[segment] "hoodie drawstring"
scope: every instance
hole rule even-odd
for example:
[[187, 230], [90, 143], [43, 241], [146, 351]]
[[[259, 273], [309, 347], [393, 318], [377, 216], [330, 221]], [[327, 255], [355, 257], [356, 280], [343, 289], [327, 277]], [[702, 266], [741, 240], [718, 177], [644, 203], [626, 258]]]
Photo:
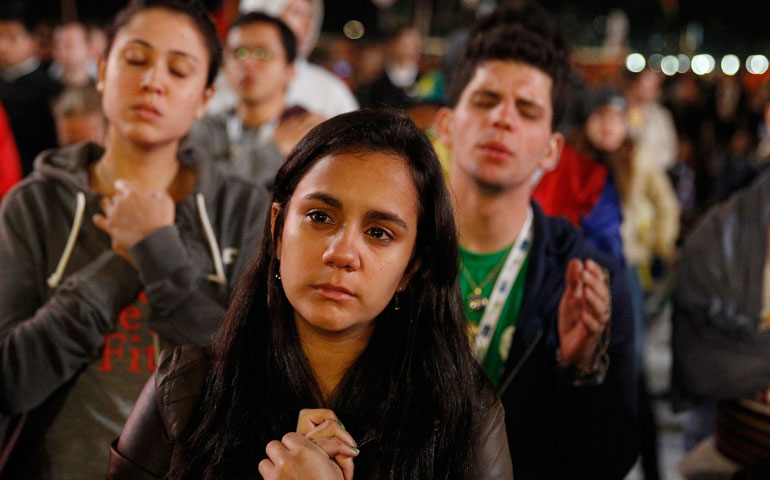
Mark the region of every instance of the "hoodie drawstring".
[[[86, 195], [82, 192], [78, 192], [76, 198], [76, 209], [72, 227], [65, 248], [54, 272], [47, 280], [47, 283], [50, 288], [56, 288], [61, 281], [68, 263], [72, 254], [76, 240], [81, 228], [86, 206]], [[204, 196], [199, 193], [195, 196], [200, 218], [209, 246], [214, 263], [215, 270], [216, 274], [209, 274], [206, 279], [219, 284], [227, 284], [221, 253], [206, 210]]]
[[225, 275], [221, 253], [206, 210], [204, 197], [200, 192], [195, 196], [200, 218], [209, 246], [213, 260], [216, 274], [208, 274], [207, 279], [213, 282], [225, 285], [228, 283]]
[[67, 265], [70, 259], [74, 246], [75, 242], [80, 231], [85, 210], [86, 204], [86, 195], [82, 192], [77, 192], [76, 198], [77, 204], [73, 224], [65, 248], [59, 261], [56, 269], [52, 275], [47, 279], [48, 286], [55, 289], [60, 283]]

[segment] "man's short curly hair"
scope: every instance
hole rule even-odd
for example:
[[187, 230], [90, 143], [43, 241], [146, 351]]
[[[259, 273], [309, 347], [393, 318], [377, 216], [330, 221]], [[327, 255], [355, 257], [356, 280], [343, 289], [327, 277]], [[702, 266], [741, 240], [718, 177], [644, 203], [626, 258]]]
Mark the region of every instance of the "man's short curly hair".
[[552, 81], [551, 97], [553, 109], [552, 126], [556, 126], [563, 116], [568, 100], [569, 46], [554, 18], [541, 8], [531, 4], [525, 4], [512, 8], [498, 8], [489, 15], [478, 20], [471, 29], [469, 41], [453, 73], [449, 89], [449, 103], [452, 108], [456, 106], [464, 89], [473, 77], [478, 66], [486, 61], [497, 60], [519, 62], [537, 68], [549, 76]]

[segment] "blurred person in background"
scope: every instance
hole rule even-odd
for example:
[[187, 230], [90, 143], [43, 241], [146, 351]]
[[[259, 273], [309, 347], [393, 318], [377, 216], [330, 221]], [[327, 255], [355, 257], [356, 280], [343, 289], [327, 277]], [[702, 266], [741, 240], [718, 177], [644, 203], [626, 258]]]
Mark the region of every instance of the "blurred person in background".
[[324, 119], [320, 115], [310, 113], [300, 106], [288, 106], [285, 102], [285, 93], [295, 73], [294, 61], [297, 43], [291, 30], [280, 20], [259, 12], [251, 12], [240, 16], [232, 22], [227, 36], [224, 54], [224, 74], [238, 98], [238, 106], [226, 112], [210, 115], [195, 124], [188, 135], [187, 142], [204, 153], [226, 171], [271, 189], [275, 175], [289, 152], [310, 129]]
[[[619, 196], [622, 213], [621, 235], [624, 255], [629, 266], [635, 270], [649, 270], [652, 263], [656, 258], [668, 263], [673, 261], [679, 229], [679, 206], [668, 176], [656, 166], [655, 161], [644, 156], [648, 152], [638, 148], [628, 135], [626, 103], [621, 92], [610, 88], [602, 88], [589, 94], [585, 128], [575, 136], [573, 143], [579, 150], [588, 152], [601, 163], [610, 167]], [[648, 277], [643, 272], [645, 279], [644, 286], [646, 291], [651, 288]]]
[[[589, 93], [587, 100], [587, 118], [584, 127], [572, 141], [579, 150], [588, 152], [601, 163], [610, 167], [619, 196], [622, 214], [622, 221], [620, 230], [626, 262], [626, 272], [634, 306], [638, 358], [641, 363], [645, 338], [645, 295], [654, 289], [653, 281], [660, 282], [663, 277], [662, 273], [652, 279], [653, 264], [657, 262], [667, 265], [673, 263], [679, 228], [679, 204], [668, 177], [638, 150], [628, 135], [626, 103], [621, 91], [605, 87]], [[642, 368], [639, 388], [640, 398], [640, 437], [642, 441], [642, 466], [646, 479], [660, 478], [658, 461], [655, 418], [648, 392], [646, 377]]]
[[[724, 152], [714, 181], [715, 201], [724, 201], [733, 193], [751, 184], [767, 167], [770, 163], [770, 99], [770, 84], [753, 93], [752, 100], [760, 105], [756, 107], [759, 119], [757, 128], [749, 128], [750, 111], [746, 108], [732, 114], [735, 118], [732, 134]], [[755, 130], [756, 134], [749, 131]]]
[[106, 57], [100, 62], [98, 84], [109, 128], [104, 147], [87, 142], [47, 152], [37, 158], [34, 173], [5, 195], [0, 212], [0, 414], [13, 415], [14, 424], [23, 426], [3, 475], [7, 478], [83, 480], [105, 477], [110, 443], [118, 435], [144, 385], [156, 367], [161, 349], [174, 345], [209, 342], [218, 329], [233, 287], [259, 241], [268, 206], [265, 189], [240, 179], [223, 176], [215, 166], [190, 149], [180, 149], [180, 142], [196, 118], [202, 118], [221, 59], [221, 48], [213, 22], [200, 2], [187, 0], [134, 0], [115, 18]]
[[382, 42], [375, 40], [368, 40], [361, 39], [363, 43], [358, 46], [358, 53], [352, 62], [353, 78], [353, 86], [356, 88], [372, 82], [382, 74], [385, 61], [385, 46]]
[[50, 76], [61, 83], [66, 87], [78, 87], [95, 83], [97, 73], [96, 62], [92, 57], [92, 52], [88, 36], [88, 30], [84, 24], [74, 21], [58, 25], [54, 28], [53, 37], [53, 63], [47, 68]]
[[49, 78], [36, 55], [36, 40], [33, 34], [34, 23], [30, 20], [28, 9], [23, 4], [3, 1], [0, 5], [0, 100], [7, 113], [21, 160], [22, 174], [26, 175], [32, 171], [35, 156], [43, 150], [55, 147], [57, 143], [54, 123], [50, 109], [50, 101], [61, 91], [61, 85]]
[[[769, 94], [763, 109], [763, 121], [760, 127], [759, 140], [756, 152], [757, 163], [763, 167], [770, 164], [770, 96]], [[767, 86], [768, 90], [770, 91], [770, 85]]]
[[770, 175], [766, 171], [751, 186], [738, 192], [706, 213], [687, 239], [677, 261], [674, 301], [672, 346], [673, 354], [672, 386], [675, 410], [688, 410], [685, 427], [685, 447], [689, 452], [678, 468], [686, 479], [764, 479], [770, 476], [770, 393], [767, 386], [770, 375], [770, 238]]
[[[51, 64], [53, 60], [53, 33], [55, 25], [55, 20], [44, 18], [40, 18], [35, 21], [33, 35], [36, 41], [35, 56], [37, 57], [44, 69], [47, 69]], [[33, 18], [35, 18], [33, 13]]]
[[[575, 226], [580, 228], [583, 235], [591, 246], [611, 256], [621, 266], [625, 265], [625, 258], [620, 230], [622, 222], [622, 210], [614, 173], [604, 157], [586, 141], [585, 124], [579, 124], [569, 135], [558, 162], [551, 170], [543, 172], [534, 189], [533, 198], [542, 208], [547, 215], [567, 218]], [[579, 102], [584, 120], [587, 116], [585, 110], [590, 110], [592, 106]]]
[[632, 74], [626, 88], [626, 96], [628, 103], [628, 114], [629, 134], [636, 143], [640, 155], [649, 160], [651, 166], [656, 166], [662, 171], [666, 171], [675, 164], [677, 156], [677, 141], [676, 130], [671, 112], [661, 104], [662, 87], [662, 79], [660, 74], [648, 68], [637, 74]]
[[358, 87], [355, 92], [360, 104], [364, 107], [386, 107], [406, 109], [415, 103], [413, 88], [418, 79], [419, 73], [419, 64], [421, 53], [422, 39], [418, 31], [411, 27], [403, 27], [384, 45], [385, 60], [383, 72], [376, 79], [369, 83]]
[[103, 26], [95, 23], [87, 24], [88, 34], [88, 42], [90, 59], [95, 62], [103, 55], [107, 44], [107, 34]]
[[[257, 11], [279, 18], [291, 28], [297, 39], [297, 56], [294, 62], [295, 74], [286, 93], [285, 101], [286, 105], [298, 105], [310, 112], [317, 113], [326, 118], [357, 109], [358, 103], [346, 84], [332, 73], [320, 66], [310, 63], [307, 59], [314, 48], [320, 34], [324, 9], [322, 0], [242, 0], [239, 7], [242, 13]], [[223, 78], [217, 82], [217, 92], [209, 108], [210, 113], [217, 113], [228, 109], [238, 103], [237, 97]]]
[[101, 97], [95, 87], [88, 84], [84, 86], [65, 88], [55, 100], [52, 106], [59, 145], [61, 147], [85, 141], [103, 145], [105, 140], [107, 129], [107, 121], [103, 113], [101, 103]]

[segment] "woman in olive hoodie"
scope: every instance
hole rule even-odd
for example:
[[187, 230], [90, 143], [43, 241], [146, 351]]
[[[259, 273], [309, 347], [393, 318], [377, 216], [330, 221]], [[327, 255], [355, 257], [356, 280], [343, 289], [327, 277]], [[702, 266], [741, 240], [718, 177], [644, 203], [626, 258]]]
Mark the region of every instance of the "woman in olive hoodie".
[[267, 210], [266, 192], [244, 181], [223, 177], [191, 151], [180, 151], [179, 145], [194, 119], [202, 117], [222, 54], [211, 19], [198, 2], [177, 0], [133, 1], [115, 20], [106, 57], [100, 62], [98, 86], [110, 127], [105, 149], [87, 144], [40, 154], [35, 172], [7, 195], [0, 211], [0, 414], [13, 415], [27, 414], [25, 426], [3, 475], [13, 478], [84, 479], [103, 477], [107, 462], [109, 441], [118, 435], [144, 383], [154, 369], [162, 346], [208, 342], [219, 326], [231, 289], [256, 245]]

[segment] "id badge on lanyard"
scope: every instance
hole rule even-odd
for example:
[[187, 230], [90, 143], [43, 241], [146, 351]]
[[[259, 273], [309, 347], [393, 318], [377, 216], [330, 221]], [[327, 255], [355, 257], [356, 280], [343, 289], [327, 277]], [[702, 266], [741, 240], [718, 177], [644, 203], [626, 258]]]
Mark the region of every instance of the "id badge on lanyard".
[[528, 207], [527, 217], [517, 238], [507, 257], [500, 273], [494, 285], [488, 306], [485, 308], [474, 343], [474, 357], [480, 364], [485, 357], [495, 333], [503, 309], [526, 257], [532, 242], [532, 223], [533, 215], [532, 208]]

